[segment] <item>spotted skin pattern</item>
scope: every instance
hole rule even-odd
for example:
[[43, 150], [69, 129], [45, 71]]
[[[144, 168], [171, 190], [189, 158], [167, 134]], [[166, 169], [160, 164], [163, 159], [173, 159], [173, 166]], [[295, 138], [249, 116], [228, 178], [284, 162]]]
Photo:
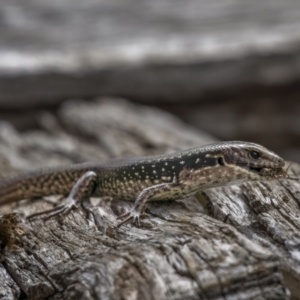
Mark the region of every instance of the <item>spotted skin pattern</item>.
[[24, 199], [56, 194], [69, 195], [65, 201], [50, 211], [42, 212], [29, 217], [43, 216], [48, 218], [58, 214], [67, 213], [83, 199], [92, 196], [107, 196], [136, 202], [133, 209], [120, 217], [119, 227], [132, 219], [138, 226], [140, 217], [144, 212], [147, 202], [154, 200], [175, 200], [195, 193], [204, 189], [238, 183], [249, 180], [257, 180], [278, 178], [275, 176], [285, 177], [284, 166], [284, 160], [269, 150], [258, 144], [243, 142], [222, 142], [169, 154], [146, 157], [111, 160], [105, 163], [97, 164], [91, 163], [74, 165], [53, 169], [42, 170], [19, 175], [0, 184], [0, 205]]

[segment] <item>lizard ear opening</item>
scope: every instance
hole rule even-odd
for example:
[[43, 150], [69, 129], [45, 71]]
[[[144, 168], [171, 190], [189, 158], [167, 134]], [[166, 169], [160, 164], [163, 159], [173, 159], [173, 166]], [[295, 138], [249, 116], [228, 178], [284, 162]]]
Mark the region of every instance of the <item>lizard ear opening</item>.
[[223, 157], [219, 157], [217, 161], [219, 165], [224, 166], [225, 165]]

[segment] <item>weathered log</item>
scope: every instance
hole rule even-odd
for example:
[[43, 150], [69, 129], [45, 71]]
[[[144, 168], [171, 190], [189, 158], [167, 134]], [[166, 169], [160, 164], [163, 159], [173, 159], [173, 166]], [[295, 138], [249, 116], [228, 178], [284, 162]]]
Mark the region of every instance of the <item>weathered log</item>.
[[[92, 298], [123, 299], [217, 299], [227, 298], [237, 299], [242, 295], [244, 299], [287, 299], [281, 275], [277, 256], [270, 251], [252, 242], [232, 227], [202, 214], [191, 212], [181, 203], [152, 204], [148, 210], [149, 218], [142, 221], [142, 229], [128, 225], [120, 229], [116, 229], [116, 216], [113, 209], [118, 215], [126, 203], [115, 202], [113, 207], [106, 202], [106, 204], [91, 208], [88, 217], [81, 211], [72, 213], [63, 220], [37, 221], [26, 225], [31, 227], [25, 230], [10, 214], [2, 217], [2, 223], [8, 222], [9, 229], [1, 224], [1, 232], [9, 235], [9, 239], [15, 238], [19, 245], [12, 249], [8, 246], [10, 239], [4, 246], [3, 257], [6, 269], [12, 278], [18, 283], [18, 287], [31, 299], [38, 299], [45, 297], [52, 299], [88, 299]], [[20, 231], [21, 235], [16, 234]]]
[[[204, 193], [209, 203], [209, 214], [216, 218], [232, 225], [247, 237], [265, 247], [274, 253], [280, 258], [285, 276], [285, 282], [296, 299], [300, 299], [300, 197], [300, 184], [299, 179], [293, 180], [288, 179], [270, 182], [262, 182], [260, 183], [248, 182], [239, 186], [228, 188], [212, 189], [208, 190]], [[295, 164], [292, 170], [294, 176], [300, 176], [300, 166]]]
[[[2, 299], [15, 299], [20, 296], [30, 299], [40, 299], [44, 297], [51, 299], [228, 299], [289, 299], [289, 289], [294, 299], [299, 299], [299, 251], [299, 182], [295, 180], [282, 180], [272, 182], [248, 183], [238, 186], [208, 190], [198, 195], [198, 200], [193, 199], [170, 202], [151, 203], [148, 207], [140, 229], [129, 224], [117, 229], [116, 217], [133, 204], [115, 200], [93, 198], [83, 203], [83, 207], [64, 217], [42, 220], [25, 221], [23, 216], [50, 208], [60, 199], [54, 196], [37, 201], [27, 200], [0, 208], [3, 215], [0, 221]], [[71, 102], [62, 108], [59, 117], [63, 127], [50, 115], [42, 115], [41, 124], [44, 130], [19, 134], [7, 124], [0, 124], [0, 153], [7, 165], [4, 172], [37, 168], [39, 166], [83, 161], [95, 155], [93, 159], [98, 160], [110, 155], [127, 155], [131, 152], [136, 155], [178, 150], [208, 142], [209, 137], [202, 139], [202, 135], [186, 127], [175, 118], [159, 111], [115, 101], [81, 105], [80, 102]], [[300, 175], [299, 166], [293, 166], [294, 175]], [[201, 204], [206, 204], [208, 215], [204, 213]]]
[[217, 95], [224, 99], [224, 94], [238, 94], [242, 98], [250, 92], [259, 90], [271, 92], [285, 84], [299, 82], [299, 34], [300, 7], [298, 1], [228, 1], [216, 0], [212, 2], [189, 0], [185, 0], [184, 5], [170, 1], [153, 0], [147, 3], [135, 0], [112, 1], [74, 0], [61, 0], [61, 6], [52, 1], [16, 0], [3, 2], [0, 8], [1, 20], [0, 69], [0, 108], [52, 105], [68, 98], [96, 95], [122, 96], [150, 103], [160, 100], [167, 102], [197, 102]]

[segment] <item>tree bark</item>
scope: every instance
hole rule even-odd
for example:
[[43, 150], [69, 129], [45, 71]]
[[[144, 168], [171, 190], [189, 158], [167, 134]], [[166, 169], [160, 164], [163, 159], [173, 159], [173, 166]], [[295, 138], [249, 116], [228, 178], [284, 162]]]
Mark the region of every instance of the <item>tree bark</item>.
[[[19, 203], [1, 207], [2, 216], [0, 221], [1, 261], [0, 273], [1, 299], [17, 299], [21, 297], [27, 299], [151, 299], [288, 299], [291, 293], [296, 300], [299, 294], [299, 180], [281, 180], [272, 182], [249, 182], [242, 185], [203, 191], [195, 198], [169, 202], [155, 202], [148, 205], [145, 218], [141, 222], [141, 229], [129, 224], [116, 229], [116, 217], [131, 207], [132, 203], [102, 198], [94, 198], [84, 202], [80, 208], [63, 217], [56, 217], [45, 221], [41, 220], [25, 221], [24, 216], [51, 208], [60, 200], [55, 196], [34, 200], [24, 200]], [[174, 117], [156, 110], [132, 105], [125, 102], [112, 101], [81, 105], [80, 102], [71, 102], [63, 107], [57, 119], [51, 115], [42, 115], [40, 123], [43, 130], [19, 133], [6, 124], [0, 124], [0, 155], [6, 163], [5, 173], [12, 173], [41, 166], [66, 162], [79, 162], [91, 157], [98, 160], [110, 155], [119, 156], [131, 153], [137, 155], [172, 151], [207, 143], [210, 138], [189, 128]], [[291, 171], [297, 176], [300, 172], [300, 166], [294, 165]]]
[[[209, 203], [209, 215], [220, 220], [225, 220], [236, 228], [247, 237], [273, 252], [279, 257], [282, 264], [282, 270], [285, 277], [285, 282], [292, 293], [295, 299], [300, 299], [300, 219], [299, 215], [300, 199], [300, 186], [299, 179], [295, 180], [288, 179], [270, 182], [248, 182], [239, 186], [228, 188], [212, 189], [205, 192], [206, 199]], [[295, 163], [291, 171], [294, 177], [300, 175], [300, 165]]]

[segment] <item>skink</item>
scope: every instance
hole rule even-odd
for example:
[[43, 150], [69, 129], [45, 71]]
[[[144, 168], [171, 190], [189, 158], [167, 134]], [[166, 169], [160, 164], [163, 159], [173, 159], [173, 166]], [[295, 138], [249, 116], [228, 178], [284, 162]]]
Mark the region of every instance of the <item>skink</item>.
[[0, 205], [20, 200], [57, 194], [69, 195], [64, 201], [52, 209], [29, 216], [48, 218], [60, 214], [65, 214], [78, 205], [83, 199], [93, 196], [107, 196], [131, 201], [135, 201], [133, 208], [119, 217], [119, 227], [131, 220], [139, 226], [140, 218], [145, 210], [147, 202], [161, 200], [175, 200], [198, 192], [204, 189], [238, 183], [251, 180], [271, 179], [288, 176], [284, 170], [284, 160], [274, 153], [260, 145], [254, 143], [234, 141], [235, 142], [221, 142], [170, 154], [110, 161], [103, 163], [86, 163], [25, 173], [0, 183]]

